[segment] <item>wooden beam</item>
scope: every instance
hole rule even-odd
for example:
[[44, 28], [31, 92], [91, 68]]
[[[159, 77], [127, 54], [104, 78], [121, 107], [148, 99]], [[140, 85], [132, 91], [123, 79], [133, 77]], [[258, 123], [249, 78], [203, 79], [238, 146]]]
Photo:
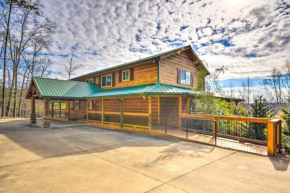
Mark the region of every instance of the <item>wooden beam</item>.
[[276, 142], [275, 137], [276, 137], [275, 134], [276, 133], [275, 130], [277, 128], [275, 128], [277, 124], [273, 122], [269, 122], [268, 124], [267, 133], [267, 155], [270, 156], [274, 156], [275, 154], [276, 149], [275, 140]]
[[68, 100], [67, 110], [68, 108], [67, 117], [68, 121], [70, 121], [70, 100]]
[[33, 97], [31, 97], [31, 113], [30, 120], [30, 124], [36, 124], [36, 120], [35, 107], [35, 98]]
[[182, 97], [179, 97], [179, 131], [181, 129], [182, 123], [182, 119], [180, 118], [182, 114]]
[[49, 112], [50, 105], [49, 104], [49, 98], [44, 98], [44, 103], [43, 118], [43, 128], [48, 128], [50, 127]]
[[104, 124], [104, 99], [102, 99], [102, 112], [101, 110], [102, 114], [102, 124]]
[[152, 101], [150, 95], [148, 98], [148, 114], [149, 112], [148, 121], [148, 127], [150, 132], [152, 128], [151, 119], [152, 109], [151, 108], [152, 104], [151, 106]]
[[157, 97], [158, 101], [158, 114], [157, 112], [158, 116], [158, 124], [160, 124], [160, 97], [159, 96]]

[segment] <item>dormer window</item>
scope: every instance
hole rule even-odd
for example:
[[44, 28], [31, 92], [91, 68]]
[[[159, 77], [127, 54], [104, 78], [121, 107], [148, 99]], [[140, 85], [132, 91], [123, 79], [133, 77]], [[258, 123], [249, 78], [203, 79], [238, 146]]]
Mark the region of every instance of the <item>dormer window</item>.
[[102, 79], [102, 85], [101, 83], [102, 87], [107, 87], [112, 86], [112, 75], [111, 74], [109, 75], [102, 76], [101, 81]]
[[122, 71], [122, 80], [125, 81], [129, 81], [130, 79], [130, 71], [128, 70], [124, 70], [126, 71]]

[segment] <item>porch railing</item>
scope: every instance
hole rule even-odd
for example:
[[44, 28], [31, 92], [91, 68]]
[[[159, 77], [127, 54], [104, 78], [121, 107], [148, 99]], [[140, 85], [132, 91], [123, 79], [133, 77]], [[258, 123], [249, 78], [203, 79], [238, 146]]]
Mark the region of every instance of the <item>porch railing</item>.
[[267, 155], [275, 155], [276, 151], [281, 148], [281, 120], [277, 119], [259, 118], [241, 117], [221, 116], [205, 115], [183, 114], [179, 116], [173, 116], [155, 115], [151, 114], [149, 120], [150, 118], [151, 129], [154, 131], [160, 131], [168, 135], [172, 135], [179, 136], [185, 138], [189, 138], [192, 133], [199, 133], [213, 137], [214, 141], [214, 144], [216, 144], [216, 138], [219, 137], [225, 138], [232, 139], [244, 142], [248, 142], [267, 146]]

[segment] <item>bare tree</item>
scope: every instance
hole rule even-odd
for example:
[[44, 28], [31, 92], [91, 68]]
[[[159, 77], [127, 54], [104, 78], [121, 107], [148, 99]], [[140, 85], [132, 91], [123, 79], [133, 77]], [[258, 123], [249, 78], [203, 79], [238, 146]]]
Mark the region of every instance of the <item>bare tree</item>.
[[13, 63], [13, 68], [12, 85], [9, 91], [9, 96], [6, 111], [6, 117], [9, 113], [11, 100], [12, 100], [12, 91], [14, 88], [13, 94], [14, 98], [13, 109], [13, 118], [16, 114], [16, 100], [17, 92], [18, 84], [17, 86], [18, 80], [17, 73], [19, 68], [19, 64], [23, 53], [31, 44], [33, 42], [33, 38], [37, 39], [37, 37], [41, 37], [40, 39], [46, 39], [42, 37], [49, 37], [50, 37], [51, 33], [55, 33], [56, 26], [55, 28], [55, 23], [52, 23], [46, 20], [40, 24], [35, 18], [37, 16], [41, 16], [40, 7], [41, 9], [42, 5], [38, 0], [34, 1], [30, 0], [25, 2], [25, 6], [19, 8], [15, 13], [16, 24], [13, 29], [9, 37], [9, 46], [10, 50], [9, 51], [11, 59]]
[[271, 100], [279, 106], [283, 103], [284, 94], [283, 91], [283, 76], [281, 72], [281, 71], [274, 67], [272, 71], [272, 75], [267, 78], [266, 77], [263, 81], [264, 88], [270, 97]]
[[38, 63], [37, 66], [37, 71], [40, 77], [46, 77], [50, 75], [51, 71], [48, 69], [50, 68], [52, 64], [51, 59], [50, 59], [46, 56], [42, 57], [40, 57], [37, 63]]
[[285, 63], [285, 64], [282, 69], [285, 75], [284, 76], [283, 82], [283, 86], [285, 89], [287, 93], [287, 97], [285, 98], [290, 98], [290, 60], [286, 60]]
[[242, 82], [241, 89], [239, 89], [239, 94], [241, 98], [245, 100], [245, 102], [247, 105], [248, 108], [250, 106], [250, 102], [253, 95], [253, 88], [252, 90], [253, 83], [248, 76], [247, 80]]
[[72, 51], [71, 57], [69, 61], [69, 64], [65, 64], [64, 67], [64, 72], [59, 72], [59, 76], [60, 75], [65, 78], [68, 79], [70, 79], [71, 76], [74, 75], [76, 70], [78, 70], [78, 69], [83, 67], [83, 65], [81, 64], [75, 64], [73, 63], [73, 59], [74, 55]]

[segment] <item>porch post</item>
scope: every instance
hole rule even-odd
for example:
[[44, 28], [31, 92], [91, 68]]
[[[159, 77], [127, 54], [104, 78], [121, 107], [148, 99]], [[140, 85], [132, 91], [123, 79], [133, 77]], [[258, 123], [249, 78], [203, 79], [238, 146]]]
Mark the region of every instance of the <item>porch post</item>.
[[50, 110], [49, 105], [49, 98], [44, 98], [44, 103], [43, 118], [43, 128], [48, 128], [50, 127], [49, 112], [49, 108]]
[[151, 98], [149, 95], [148, 100], [148, 115], [149, 113], [148, 120], [148, 128], [150, 132], [152, 128], [151, 119], [152, 110], [151, 107]]
[[123, 98], [121, 98], [120, 101], [120, 127], [123, 128]]
[[180, 119], [182, 112], [182, 98], [180, 95], [179, 100], [179, 130], [181, 130], [182, 122], [181, 117]]
[[158, 116], [158, 124], [160, 124], [160, 96], [158, 96], [158, 114], [157, 112]]
[[66, 101], [68, 102], [67, 109], [67, 120], [70, 121], [70, 100]]
[[104, 99], [102, 99], [102, 115], [101, 113], [102, 119], [102, 124], [104, 124]]
[[30, 120], [30, 124], [36, 124], [36, 120], [35, 105], [35, 97], [31, 97], [31, 113]]

